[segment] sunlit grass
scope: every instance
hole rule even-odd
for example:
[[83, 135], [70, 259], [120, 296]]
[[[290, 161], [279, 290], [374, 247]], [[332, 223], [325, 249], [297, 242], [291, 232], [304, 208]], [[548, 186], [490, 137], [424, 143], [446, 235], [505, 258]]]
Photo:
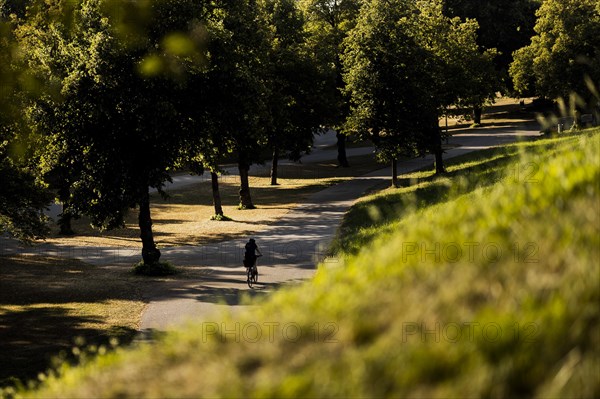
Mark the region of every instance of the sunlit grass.
[[[545, 159], [558, 151], [568, 151], [568, 147], [560, 147], [561, 143], [574, 142], [580, 139], [576, 136], [562, 136], [556, 138], [522, 142], [472, 153], [447, 161], [447, 175], [436, 176], [433, 170], [418, 171], [400, 176], [400, 187], [383, 190], [371, 196], [362, 198], [347, 214], [331, 247], [331, 252], [355, 254], [375, 237], [385, 232], [394, 231], [404, 215], [413, 213], [421, 209], [451, 200], [480, 188], [489, 186], [508, 176], [525, 184], [535, 183], [539, 181], [536, 175]], [[526, 161], [517, 162], [524, 157], [528, 157]]]

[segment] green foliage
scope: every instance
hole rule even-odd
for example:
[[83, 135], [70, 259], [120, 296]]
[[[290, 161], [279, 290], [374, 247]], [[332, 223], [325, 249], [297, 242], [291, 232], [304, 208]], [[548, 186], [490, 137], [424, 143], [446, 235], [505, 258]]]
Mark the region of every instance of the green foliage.
[[149, 77], [166, 76], [178, 81], [187, 78], [190, 69], [201, 67], [207, 62], [205, 22], [202, 17], [208, 14], [213, 5], [203, 1], [184, 0], [178, 1], [170, 0], [125, 2], [103, 1], [98, 2], [104, 15], [110, 19], [112, 31], [119, 43], [132, 50], [137, 49], [145, 53], [140, 61], [138, 71], [144, 76]]
[[147, 264], [143, 261], [141, 261], [135, 265], [134, 264], [133, 273], [137, 275], [152, 276], [164, 276], [173, 275], [178, 273], [177, 269], [169, 262], [158, 262]]
[[525, 95], [533, 94], [551, 99], [562, 97], [566, 99], [574, 92], [588, 100], [591, 94], [586, 85], [586, 78], [597, 84], [600, 80], [600, 8], [596, 0], [545, 0], [537, 12], [537, 21], [535, 27], [536, 35], [531, 38], [531, 43], [515, 52], [510, 71], [516, 91]]
[[[122, 396], [233, 397], [417, 397], [594, 397], [600, 394], [597, 376], [600, 343], [597, 333], [600, 323], [597, 305], [600, 298], [597, 282], [600, 241], [598, 202], [600, 194], [600, 131], [585, 134], [513, 148], [518, 154], [509, 162], [492, 165], [492, 174], [486, 175], [486, 159], [472, 159], [454, 166], [465, 171], [447, 180], [450, 188], [468, 178], [469, 165], [480, 164], [477, 174], [487, 185], [415, 211], [407, 211], [390, 231], [383, 233], [354, 256], [322, 264], [312, 282], [277, 292], [257, 307], [169, 334], [157, 344], [103, 356], [80, 367], [65, 370], [62, 378], [49, 378], [41, 390], [26, 395], [41, 397]], [[460, 245], [465, 250], [459, 257], [442, 246]]]
[[[56, 86], [60, 87], [60, 96], [43, 95], [33, 99], [27, 110], [28, 122], [39, 138], [39, 158], [42, 174], [60, 189], [67, 187], [65, 200], [72, 214], [88, 214], [96, 227], [108, 229], [122, 225], [124, 214], [141, 200], [149, 186], [159, 188], [169, 179], [168, 169], [175, 163], [182, 136], [182, 123], [177, 105], [180, 86], [166, 77], [147, 78], [137, 73], [140, 63], [147, 54], [171, 32], [179, 30], [184, 21], [173, 16], [188, 10], [155, 7], [154, 21], [160, 20], [145, 37], [144, 44], [126, 45], [119, 40], [114, 22], [106, 12], [103, 1], [89, 1], [76, 2], [64, 1], [39, 6], [19, 28], [20, 45], [32, 69], [46, 87]], [[65, 21], [64, 9], [68, 9], [70, 17]]]
[[[464, 19], [475, 19], [479, 26], [477, 38], [477, 43], [484, 51], [496, 48], [497, 52], [494, 58], [494, 63], [499, 79], [493, 79], [486, 83], [493, 85], [496, 91], [510, 89], [511, 85], [507, 80], [509, 64], [513, 61], [512, 55], [514, 51], [528, 44], [529, 40], [534, 33], [533, 29], [535, 22], [535, 12], [540, 2], [536, 0], [488, 0], [484, 2], [476, 0], [445, 0], [444, 8], [447, 15]], [[501, 78], [504, 87], [499, 86]]]
[[364, 138], [370, 138], [378, 148], [379, 156], [383, 161], [388, 162], [402, 155], [423, 154], [429, 152], [441, 154], [441, 135], [438, 125], [439, 114], [452, 104], [481, 104], [490, 91], [482, 89], [490, 78], [492, 52], [480, 54], [476, 41], [477, 22], [470, 20], [463, 22], [457, 18], [451, 19], [443, 15], [441, 2], [414, 2], [399, 0], [393, 2], [374, 0], [365, 3], [361, 9], [356, 26], [347, 36], [343, 61], [345, 71], [346, 91], [350, 99], [351, 111], [346, 123], [346, 129]]
[[329, 109], [325, 108], [326, 114], [322, 123], [326, 126], [332, 126], [338, 130], [343, 130], [343, 121], [348, 111], [347, 99], [340, 90], [344, 88], [345, 83], [342, 77], [343, 71], [341, 57], [344, 50], [344, 40], [348, 33], [355, 25], [359, 10], [364, 2], [363, 0], [299, 0], [298, 5], [306, 19], [305, 30], [308, 36], [307, 43], [317, 68], [322, 79], [319, 85], [320, 95], [325, 105], [329, 105]]
[[0, 7], [0, 78], [0, 181], [2, 185], [0, 192], [0, 234], [7, 233], [23, 241], [28, 241], [45, 236], [48, 231], [46, 224], [47, 219], [42, 212], [53, 198], [29, 170], [27, 160], [29, 149], [21, 134], [23, 127], [20, 118], [22, 100], [27, 94], [27, 84], [29, 80], [29, 75], [20, 66], [17, 43], [14, 34], [15, 25], [16, 21], [7, 15], [9, 10], [12, 15], [14, 3], [1, 2]]
[[43, 238], [48, 233], [47, 218], [42, 212], [52, 200], [52, 196], [35, 178], [27, 169], [17, 164], [9, 155], [5, 145], [0, 144], [0, 179], [2, 186], [0, 193], [0, 234], [8, 233], [19, 240], [27, 242], [34, 239]]
[[267, 23], [270, 29], [269, 39], [268, 66], [266, 73], [269, 91], [270, 126], [269, 139], [270, 147], [291, 159], [298, 160], [303, 152], [307, 152], [312, 144], [313, 134], [321, 130], [322, 122], [327, 119], [327, 107], [322, 98], [322, 82], [325, 78], [319, 70], [314, 56], [310, 53], [304, 28], [305, 20], [294, 0], [265, 0], [264, 5]]
[[[351, 110], [346, 129], [357, 134], [362, 138], [369, 138], [389, 155], [389, 160], [396, 158], [403, 152], [410, 154], [414, 149], [414, 136], [418, 121], [414, 116], [421, 114], [424, 110], [420, 107], [424, 95], [417, 86], [417, 74], [421, 73], [426, 54], [424, 50], [418, 46], [414, 37], [414, 21], [410, 18], [415, 10], [406, 1], [397, 1], [392, 5], [382, 1], [369, 1], [362, 7], [355, 27], [349, 34], [345, 43], [346, 48], [343, 58], [345, 73], [346, 90], [351, 100]], [[414, 60], [409, 63], [404, 61], [408, 59]]]
[[219, 162], [234, 152], [240, 168], [247, 170], [252, 163], [262, 162], [261, 149], [268, 143], [268, 130], [272, 123], [269, 107], [270, 88], [269, 83], [269, 36], [264, 7], [252, 1], [214, 3], [209, 2], [204, 5], [202, 22], [207, 58], [202, 68], [191, 68], [185, 90], [183, 112], [189, 125], [190, 133], [182, 150], [184, 160], [198, 171], [205, 169], [215, 172], [219, 171]]
[[219, 221], [230, 221], [234, 220], [225, 215], [216, 214], [216, 215], [211, 216], [210, 220]]

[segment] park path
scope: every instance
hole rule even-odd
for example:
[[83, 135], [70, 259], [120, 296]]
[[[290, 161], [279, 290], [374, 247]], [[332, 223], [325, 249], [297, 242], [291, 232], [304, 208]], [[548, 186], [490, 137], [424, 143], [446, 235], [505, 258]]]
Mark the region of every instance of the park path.
[[[314, 275], [316, 264], [322, 260], [325, 265], [337, 263], [335, 258], [326, 258], [324, 252], [334, 235], [347, 209], [368, 190], [391, 179], [391, 168], [384, 168], [336, 185], [316, 193], [276, 222], [254, 236], [264, 255], [259, 261], [260, 281], [254, 289], [248, 289], [245, 280], [245, 270], [242, 265], [243, 247], [247, 240], [242, 238], [201, 246], [170, 247], [162, 249], [163, 259], [171, 261], [183, 270], [192, 269], [196, 278], [163, 279], [157, 284], [151, 284], [143, 293], [147, 305], [141, 320], [140, 331], [167, 330], [178, 326], [190, 319], [208, 321], [222, 308], [239, 309], [242, 295], [264, 295], [279, 286], [302, 281]], [[0, 254], [31, 253], [76, 258], [95, 265], [131, 265], [139, 260], [139, 249], [133, 248], [56, 246], [44, 244], [29, 249], [3, 237], [0, 241]], [[455, 134], [448, 142], [450, 148], [445, 155], [446, 159], [479, 150], [511, 143], [521, 138], [539, 136], [539, 127], [535, 124], [494, 128], [471, 129]], [[398, 171], [401, 174], [432, 165], [433, 159], [429, 156], [405, 161], [399, 164]], [[314, 161], [336, 156], [335, 150], [324, 150], [313, 154]], [[372, 149], [351, 149], [349, 157], [369, 153]], [[174, 184], [178, 186], [196, 183], [197, 179], [187, 179]]]

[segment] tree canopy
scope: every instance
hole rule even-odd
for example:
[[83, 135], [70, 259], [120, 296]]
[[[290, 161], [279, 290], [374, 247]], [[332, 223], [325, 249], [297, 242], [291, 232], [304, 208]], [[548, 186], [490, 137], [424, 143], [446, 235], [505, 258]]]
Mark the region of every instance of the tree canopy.
[[508, 72], [508, 68], [513, 59], [511, 53], [527, 44], [534, 33], [533, 29], [535, 22], [535, 12], [539, 5], [539, 0], [489, 0], [485, 1], [471, 0], [445, 0], [444, 5], [445, 13], [452, 17], [468, 18], [477, 20], [479, 26], [477, 38], [477, 42], [482, 50], [496, 49], [497, 53], [494, 59], [495, 65], [501, 79], [506, 79]]
[[16, 21], [5, 11], [6, 3], [2, 3], [0, 18], [0, 83], [0, 180], [1, 184], [0, 197], [0, 234], [6, 233], [24, 241], [28, 241], [45, 236], [48, 231], [43, 211], [51, 200], [51, 195], [31, 171], [27, 162], [28, 147], [20, 133], [23, 128], [23, 122], [20, 118], [22, 99], [34, 89], [31, 77], [23, 66], [18, 55], [16, 38], [14, 32]]
[[536, 15], [535, 35], [531, 39], [531, 43], [515, 52], [515, 59], [510, 68], [510, 72], [514, 82], [515, 89], [522, 95], [535, 95], [551, 99], [560, 97], [568, 98], [571, 92], [588, 99], [593, 97], [589, 89], [592, 82], [597, 85], [600, 80], [600, 3], [594, 0], [544, 0]]
[[345, 167], [349, 166], [346, 154], [346, 138], [344, 121], [348, 114], [349, 109], [348, 98], [344, 94], [345, 83], [343, 76], [342, 55], [344, 51], [344, 40], [350, 30], [354, 28], [359, 11], [364, 2], [363, 0], [299, 0], [299, 6], [307, 18], [306, 29], [308, 36], [308, 41], [318, 65], [324, 78], [321, 90], [321, 95], [330, 106], [322, 122], [323, 125], [337, 130], [338, 163]]
[[442, 2], [418, 3], [402, 0], [388, 1], [373, 0], [365, 3], [361, 9], [356, 26], [349, 34], [343, 59], [348, 93], [351, 100], [351, 112], [346, 124], [348, 129], [365, 138], [370, 138], [377, 146], [380, 159], [387, 162], [395, 160], [401, 155], [422, 155], [429, 152], [436, 155], [436, 170], [443, 173], [441, 133], [437, 123], [443, 108], [468, 100], [478, 92], [469, 82], [476, 82], [477, 69], [490, 64], [491, 59], [479, 53], [476, 41], [477, 23], [473, 20], [462, 22], [457, 18], [452, 19], [442, 15]]
[[63, 8], [72, 6], [73, 2], [63, 1], [47, 5], [48, 9], [33, 15], [19, 29], [22, 48], [29, 60], [30, 67], [47, 86], [58, 86], [60, 94], [57, 98], [49, 95], [41, 95], [31, 103], [28, 113], [30, 123], [43, 144], [41, 152], [42, 167], [52, 171], [61, 168], [67, 172], [60, 174], [70, 188], [68, 206], [74, 214], [87, 214], [96, 227], [107, 229], [123, 226], [125, 213], [131, 208], [139, 206], [144, 258], [148, 260], [147, 253], [154, 253], [157, 261], [159, 254], [152, 239], [148, 192], [151, 186], [159, 190], [170, 179], [169, 170], [176, 160], [185, 121], [179, 116], [180, 84], [166, 77], [158, 76], [149, 77], [140, 72], [140, 65], [151, 51], [159, 46], [168, 33], [188, 28], [171, 6], [154, 8], [156, 22], [144, 40], [131, 44], [119, 40], [102, 1], [85, 0], [73, 7], [68, 26], [64, 18]]
[[271, 176], [271, 184], [277, 184], [277, 163], [280, 156], [284, 155], [293, 160], [298, 160], [303, 152], [308, 152], [312, 143], [314, 134], [319, 132], [323, 123], [327, 117], [328, 107], [321, 95], [326, 77], [318, 67], [315, 57], [308, 45], [308, 37], [305, 27], [305, 16], [299, 10], [295, 1], [289, 0], [266, 0], [265, 9], [270, 35], [269, 41], [270, 45], [267, 78], [269, 89], [269, 112], [271, 116], [268, 137], [273, 154]]

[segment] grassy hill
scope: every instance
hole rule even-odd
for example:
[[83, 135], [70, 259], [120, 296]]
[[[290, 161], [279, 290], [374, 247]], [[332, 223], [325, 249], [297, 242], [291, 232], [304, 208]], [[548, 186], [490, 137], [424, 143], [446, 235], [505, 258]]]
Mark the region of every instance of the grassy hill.
[[258, 307], [235, 316], [225, 315], [166, 336], [157, 344], [119, 350], [85, 361], [78, 367], [63, 366], [60, 377], [48, 377], [40, 390], [21, 392], [24, 396], [57, 397], [364, 397], [600, 397], [599, 271], [600, 225], [600, 129], [579, 135], [528, 142], [463, 158], [453, 163], [449, 175], [438, 179], [426, 171], [406, 176], [402, 188], [392, 189], [364, 198], [349, 213], [334, 246], [339, 260], [322, 263], [314, 280], [298, 287], [279, 290]]

